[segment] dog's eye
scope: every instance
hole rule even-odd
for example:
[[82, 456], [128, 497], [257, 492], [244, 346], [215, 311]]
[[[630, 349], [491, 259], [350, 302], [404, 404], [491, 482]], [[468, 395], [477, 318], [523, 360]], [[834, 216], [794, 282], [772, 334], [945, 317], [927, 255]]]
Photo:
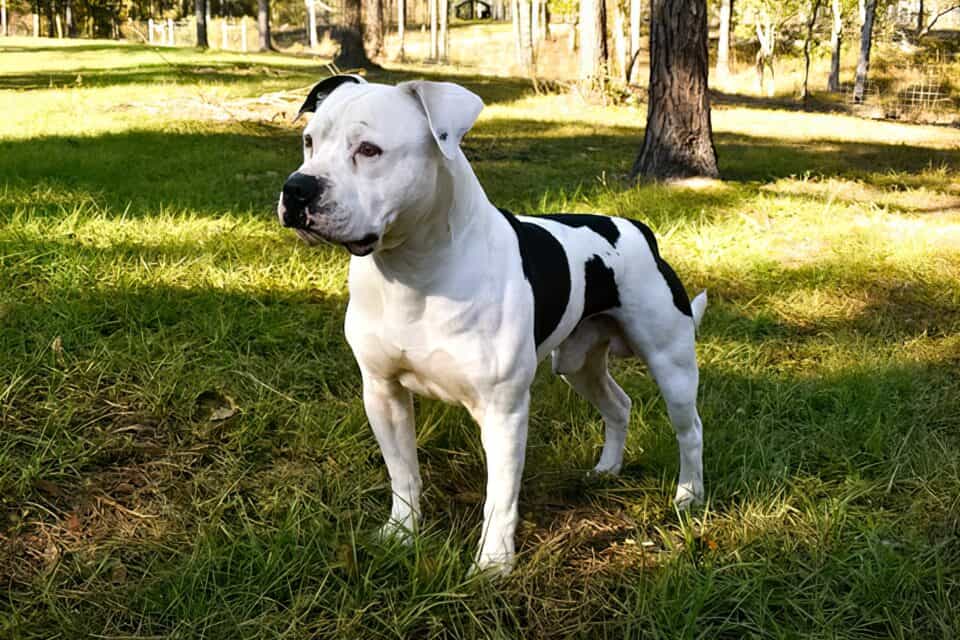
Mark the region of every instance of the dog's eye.
[[382, 154], [382, 149], [372, 143], [366, 142], [361, 142], [357, 149], [356, 153], [365, 157], [372, 158]]
[[304, 144], [306, 147], [311, 148], [313, 144], [312, 136], [308, 135], [304, 135]]

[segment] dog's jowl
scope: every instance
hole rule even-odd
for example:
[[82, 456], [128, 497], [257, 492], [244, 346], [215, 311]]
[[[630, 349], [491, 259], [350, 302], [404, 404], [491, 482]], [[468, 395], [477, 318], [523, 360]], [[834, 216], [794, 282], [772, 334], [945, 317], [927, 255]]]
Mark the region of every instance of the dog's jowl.
[[608, 373], [607, 355], [643, 358], [660, 388], [680, 447], [680, 475], [675, 500], [681, 507], [703, 498], [701, 423], [696, 410], [698, 379], [694, 337], [707, 303], [705, 293], [690, 301], [676, 274], [662, 258], [651, 230], [636, 221], [595, 215], [515, 216], [492, 206], [459, 145], [484, 106], [477, 96], [456, 84], [418, 81], [391, 86], [367, 83], [357, 76], [334, 76], [315, 86], [301, 111], [313, 113], [303, 133], [303, 162], [283, 186], [278, 207], [279, 220], [310, 244], [326, 241], [344, 246], [352, 254], [345, 333], [362, 373], [364, 407], [388, 468], [393, 495], [391, 513], [383, 533], [408, 536], [416, 530], [420, 513], [421, 478], [418, 467], [412, 393], [463, 405], [479, 424], [487, 465], [487, 481], [478, 569], [506, 572], [513, 566], [519, 490], [524, 461], [531, 384], [539, 361], [551, 353], [553, 370], [599, 410], [605, 423], [605, 443], [595, 472], [620, 472], [631, 401]]

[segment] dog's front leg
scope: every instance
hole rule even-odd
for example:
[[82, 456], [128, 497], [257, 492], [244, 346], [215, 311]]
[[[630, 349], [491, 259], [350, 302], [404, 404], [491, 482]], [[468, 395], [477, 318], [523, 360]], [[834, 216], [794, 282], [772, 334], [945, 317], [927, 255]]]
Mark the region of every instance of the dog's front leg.
[[528, 423], [529, 391], [525, 391], [517, 398], [503, 402], [495, 402], [485, 408], [481, 420], [481, 437], [486, 457], [487, 473], [486, 497], [484, 507], [484, 518], [480, 549], [476, 559], [476, 568], [481, 571], [490, 571], [505, 575], [513, 568], [515, 549], [514, 535], [518, 521], [518, 497], [525, 457]]
[[417, 458], [414, 411], [411, 393], [394, 380], [381, 378], [363, 371], [363, 395], [365, 410], [386, 464], [391, 483], [392, 495], [392, 505], [390, 518], [380, 532], [385, 536], [399, 535], [406, 538], [416, 530], [420, 514], [420, 494], [422, 485]]

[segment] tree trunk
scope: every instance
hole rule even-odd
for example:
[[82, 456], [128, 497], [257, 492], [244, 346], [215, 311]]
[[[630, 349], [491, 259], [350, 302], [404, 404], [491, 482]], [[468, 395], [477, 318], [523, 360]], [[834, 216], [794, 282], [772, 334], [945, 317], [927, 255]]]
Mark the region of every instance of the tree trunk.
[[863, 103], [866, 88], [872, 42], [872, 31], [875, 15], [877, 0], [866, 0], [864, 8], [864, 19], [861, 34], [861, 44], [854, 91], [854, 103]]
[[520, 4], [521, 10], [521, 33], [522, 37], [524, 66], [528, 73], [533, 73], [535, 62], [535, 52], [536, 40], [534, 20], [535, 18], [533, 0], [521, 0]]
[[433, 61], [437, 61], [439, 57], [438, 24], [439, 18], [439, 10], [438, 6], [439, 0], [428, 0], [430, 24], [430, 50], [429, 59]]
[[7, 14], [7, 0], [0, 0], [0, 36], [6, 37], [8, 35]]
[[306, 0], [307, 18], [307, 27], [308, 33], [307, 44], [312, 49], [316, 49], [318, 45], [316, 11], [316, 5], [315, 0]]
[[531, 31], [532, 35], [531, 39], [535, 46], [541, 41], [541, 28], [540, 24], [541, 18], [541, 0], [530, 0], [531, 4]]
[[636, 61], [640, 47], [641, 0], [630, 0], [630, 41], [628, 69], [627, 72], [628, 78], [628, 82], [637, 82]]
[[806, 24], [806, 31], [803, 50], [804, 52], [804, 71], [803, 82], [801, 92], [801, 97], [805, 105], [809, 96], [809, 89], [808, 87], [810, 66], [811, 62], [810, 49], [813, 36], [813, 30], [817, 17], [821, 2], [821, 0], [811, 0], [810, 12]]
[[404, 61], [405, 55], [405, 26], [406, 0], [397, 0], [397, 28], [399, 44], [399, 49], [398, 58], [401, 62]]
[[614, 21], [613, 30], [614, 48], [618, 72], [624, 82], [630, 82], [627, 73], [628, 56], [627, 49], [627, 42], [625, 32], [625, 19], [623, 10], [618, 0], [614, 0]]
[[382, 54], [384, 42], [384, 0], [366, 0], [366, 14], [362, 24], [365, 45], [368, 56], [372, 58], [376, 58]]
[[917, 34], [923, 33], [924, 29], [924, 0], [918, 0], [918, 4], [917, 23], [916, 30]]
[[650, 73], [647, 123], [642, 147], [631, 172], [632, 178], [672, 179], [699, 176], [718, 178], [717, 159], [713, 142], [708, 85], [708, 33], [706, 0], [652, 0], [650, 14]]
[[730, 40], [733, 5], [733, 0], [721, 0], [720, 13], [720, 22], [718, 38], [717, 58], [716, 67], [716, 76], [718, 80], [726, 80], [730, 76], [729, 63], [729, 54]]
[[840, 63], [843, 25], [842, 18], [842, 9], [841, 0], [832, 0], [832, 14], [833, 20], [832, 24], [831, 41], [832, 56], [831, 57], [831, 68], [828, 80], [827, 90], [831, 92], [836, 92], [840, 91]]
[[438, 0], [439, 27], [438, 44], [438, 56], [440, 61], [446, 63], [448, 59], [448, 54], [449, 34], [448, 30], [449, 4], [449, 0]]
[[514, 32], [515, 47], [518, 66], [524, 67], [524, 54], [522, 33], [520, 19], [520, 0], [513, 0], [511, 11], [512, 24]]
[[758, 88], [758, 92], [761, 96], [764, 91], [764, 81], [765, 71], [769, 69], [771, 78], [767, 93], [769, 97], [775, 96], [775, 80], [774, 55], [776, 44], [776, 28], [768, 13], [764, 11], [757, 13], [755, 27], [759, 45], [756, 60], [756, 65]]
[[76, 29], [74, 23], [72, 9], [72, 0], [66, 0], [65, 5], [65, 22], [67, 35], [70, 39], [76, 37]]
[[361, 27], [361, 0], [341, 0], [341, 23], [334, 31], [334, 37], [338, 41], [340, 48], [333, 61], [335, 65], [344, 71], [355, 68], [372, 66], [367, 56], [364, 48]]
[[208, 48], [206, 21], [206, 6], [207, 0], [195, 0], [196, 34], [196, 47], [204, 49]]
[[594, 85], [598, 83], [602, 83], [605, 77], [609, 57], [606, 38], [606, 13], [604, 0], [580, 0], [580, 9], [579, 24], [580, 28], [579, 57], [579, 80], [586, 85]]
[[55, 32], [54, 17], [54, 5], [53, 0], [48, 0], [46, 9], [47, 19], [47, 33], [49, 38], [54, 38], [56, 34]]
[[269, 51], [273, 49], [271, 36], [270, 21], [270, 0], [258, 0], [258, 16], [259, 48], [260, 51]]

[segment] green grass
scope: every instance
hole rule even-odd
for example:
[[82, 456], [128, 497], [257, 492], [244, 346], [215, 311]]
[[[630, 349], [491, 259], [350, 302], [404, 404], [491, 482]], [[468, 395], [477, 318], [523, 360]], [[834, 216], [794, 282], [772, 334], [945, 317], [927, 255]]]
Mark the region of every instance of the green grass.
[[[0, 637], [345, 638], [956, 638], [960, 624], [960, 131], [734, 105], [713, 112], [723, 185], [630, 188], [623, 180], [642, 138], [643, 110], [584, 106], [565, 96], [536, 96], [518, 81], [461, 76], [489, 105], [464, 147], [495, 203], [521, 211], [594, 210], [647, 220], [690, 291], [709, 288], [711, 300], [699, 345], [708, 505], [682, 518], [670, 506], [677, 470], [677, 449], [658, 392], [639, 362], [620, 361], [614, 373], [634, 400], [623, 477], [588, 481], [584, 474], [600, 452], [600, 418], [544, 368], [535, 385], [516, 573], [499, 584], [466, 577], [480, 529], [483, 464], [478, 432], [463, 410], [418, 401], [418, 436], [425, 483], [425, 530], [411, 550], [379, 542], [372, 535], [388, 514], [387, 476], [361, 407], [358, 372], [342, 336], [347, 256], [333, 248], [308, 249], [277, 225], [272, 207], [281, 181], [299, 162], [298, 131], [289, 121], [301, 89], [324, 73], [322, 61], [273, 55], [251, 57], [92, 43], [73, 49], [23, 40], [0, 51], [0, 371]], [[399, 67], [377, 75], [391, 81], [411, 77]], [[280, 96], [267, 104], [251, 100], [264, 92]]]

